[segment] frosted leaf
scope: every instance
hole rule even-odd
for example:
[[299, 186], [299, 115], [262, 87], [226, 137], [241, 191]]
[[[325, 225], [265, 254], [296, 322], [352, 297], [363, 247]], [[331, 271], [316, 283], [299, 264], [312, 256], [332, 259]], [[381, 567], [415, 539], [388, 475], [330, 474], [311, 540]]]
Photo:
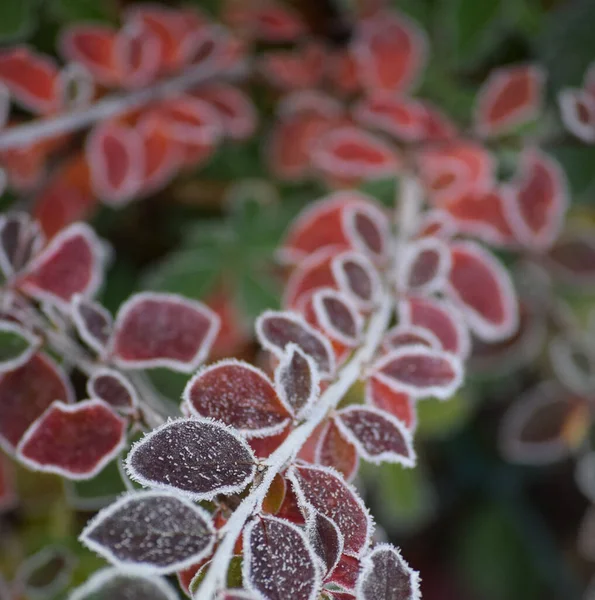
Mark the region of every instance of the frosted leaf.
[[419, 588], [419, 574], [413, 570], [409, 566], [403, 559], [399, 551], [389, 544], [379, 544], [368, 554], [362, 559], [362, 569], [358, 578], [356, 590], [356, 597], [361, 600], [418, 600], [422, 597]]
[[214, 543], [214, 529], [208, 512], [189, 501], [166, 492], [135, 492], [124, 496], [110, 506], [102, 510], [87, 524], [80, 537], [82, 543], [115, 565], [125, 567], [150, 567], [153, 574], [167, 574], [188, 567], [209, 555]]
[[500, 68], [493, 71], [481, 87], [477, 100], [475, 119], [475, 128], [480, 135], [489, 136], [501, 135], [537, 117], [542, 107], [546, 75], [544, 70], [536, 65], [526, 64], [519, 64]]
[[585, 336], [578, 335], [570, 336], [559, 335], [550, 340], [549, 347], [550, 363], [557, 378], [564, 387], [578, 394], [589, 395], [595, 382], [595, 352], [589, 335]]
[[147, 573], [141, 573], [136, 570], [127, 571], [116, 568], [107, 568], [96, 572], [81, 586], [77, 588], [68, 596], [68, 600], [179, 600], [178, 593], [163, 579]]
[[246, 527], [244, 534], [244, 550], [243, 573], [245, 583], [249, 589], [262, 598], [268, 600], [316, 600], [319, 590], [320, 584], [315, 555], [304, 533], [296, 526], [282, 519], [268, 516], [259, 516]]
[[188, 373], [194, 371], [206, 358], [219, 330], [220, 325], [218, 316], [202, 303], [186, 299], [175, 294], [155, 293], [146, 292], [134, 295], [121, 307], [117, 315], [111, 345], [111, 351], [115, 363], [123, 368], [140, 369], [164, 367], [177, 371]]
[[332, 467], [342, 474], [346, 481], [351, 481], [357, 473], [359, 465], [359, 458], [357, 450], [353, 444], [346, 438], [336, 424], [335, 419], [330, 419], [326, 425], [319, 440], [315, 450], [314, 462], [323, 466]]
[[111, 314], [100, 304], [87, 299], [78, 294], [73, 297], [72, 306], [72, 317], [78, 333], [82, 340], [91, 348], [99, 353], [103, 353], [107, 345], [112, 330], [113, 320]]
[[215, 495], [237, 493], [244, 489], [253, 478], [256, 471], [255, 459], [252, 451], [245, 441], [228, 426], [205, 419], [179, 419], [167, 423], [152, 431], [134, 445], [126, 460], [126, 467], [131, 478], [144, 486], [173, 490], [184, 493], [195, 500], [212, 499]]
[[318, 398], [320, 390], [320, 378], [317, 367], [314, 361], [309, 355], [305, 354], [301, 348], [295, 344], [289, 344], [275, 372], [275, 383], [280, 399], [290, 412], [298, 418], [302, 418], [314, 401]]
[[537, 465], [548, 464], [565, 459], [578, 446], [583, 442], [587, 434], [589, 408], [585, 399], [573, 395], [561, 387], [557, 381], [545, 381], [522, 395], [509, 409], [502, 420], [499, 438], [501, 451], [508, 460], [516, 463]]
[[182, 396], [192, 415], [213, 418], [237, 429], [247, 435], [265, 436], [279, 433], [289, 420], [289, 413], [281, 402], [273, 384], [265, 373], [247, 363], [232, 359], [228, 359], [210, 366], [196, 374], [188, 383]]
[[29, 263], [25, 272], [18, 278], [17, 285], [27, 294], [35, 299], [57, 305], [67, 310], [74, 295], [92, 296], [98, 289], [102, 279], [104, 252], [93, 230], [85, 223], [74, 223], [52, 238], [48, 245]]
[[411, 297], [398, 302], [399, 322], [404, 326], [408, 324], [430, 331], [438, 339], [443, 350], [457, 354], [462, 358], [466, 358], [470, 350], [470, 335], [460, 310], [450, 302], [433, 298]]
[[360, 561], [354, 557], [343, 553], [335, 569], [329, 576], [329, 583], [337, 585], [342, 589], [349, 590], [354, 590], [356, 586], [357, 580], [360, 570]]
[[448, 293], [460, 308], [471, 330], [481, 339], [488, 341], [498, 341], [510, 336], [515, 332], [518, 326], [518, 304], [514, 288], [509, 275], [505, 268], [493, 255], [478, 244], [468, 241], [451, 243], [452, 266], [449, 277]]
[[41, 345], [41, 339], [34, 334], [17, 323], [10, 321], [0, 320], [0, 373], [11, 371], [20, 367], [27, 363], [32, 357], [35, 351]]
[[355, 204], [347, 206], [343, 213], [343, 225], [348, 238], [355, 248], [377, 260], [384, 258], [388, 250], [389, 228], [389, 221], [385, 212], [373, 203], [359, 205]]
[[391, 414], [404, 424], [407, 429], [411, 431], [415, 429], [417, 422], [417, 415], [415, 403], [415, 399], [405, 392], [396, 390], [374, 377], [369, 377], [366, 383], [365, 392], [366, 404], [373, 406]]
[[128, 379], [115, 369], [100, 367], [93, 372], [87, 383], [87, 390], [90, 397], [101, 399], [123, 414], [130, 414], [134, 412], [139, 402], [136, 391]]
[[331, 519], [337, 526], [344, 537], [344, 553], [359, 556], [367, 546], [372, 532], [372, 524], [369, 516], [361, 500], [354, 490], [346, 483], [335, 470], [325, 467], [300, 465], [291, 467], [288, 471], [288, 477], [299, 500], [304, 507], [311, 507]]
[[393, 389], [407, 393], [414, 397], [419, 398], [432, 396], [442, 399], [448, 399], [462, 383], [463, 373], [463, 367], [460, 360], [452, 354], [418, 345], [416, 346], [406, 346], [393, 350], [378, 360], [373, 366], [372, 375]]
[[587, 228], [582, 230], [565, 232], [560, 239], [558, 239], [550, 250], [546, 258], [549, 270], [555, 278], [566, 284], [591, 287], [595, 282], [595, 237], [592, 229]]
[[27, 363], [15, 370], [0, 374], [0, 444], [10, 453], [18, 443], [30, 425], [57, 399], [72, 402], [74, 398], [74, 392], [68, 379], [56, 363], [46, 355], [37, 352]]
[[355, 445], [359, 453], [364, 459], [374, 463], [389, 462], [396, 462], [408, 467], [413, 467], [416, 459], [410, 434], [401, 422], [390, 414], [377, 408], [354, 406], [339, 410], [336, 419], [337, 425], [348, 440]]
[[445, 283], [451, 265], [451, 261], [447, 246], [438, 237], [424, 237], [407, 245], [398, 260], [398, 267], [396, 275], [398, 289], [412, 291], [413, 293], [430, 294], [441, 290]]
[[307, 534], [311, 545], [314, 551], [320, 560], [323, 568], [323, 578], [325, 579], [334, 570], [340, 559], [343, 551], [344, 541], [343, 536], [335, 523], [329, 518], [313, 509], [307, 523]]
[[110, 405], [99, 399], [91, 399], [71, 404], [55, 401], [26, 431], [17, 448], [17, 458], [30, 468], [34, 470], [58, 474], [73, 480], [90, 479], [102, 470], [124, 447], [126, 440], [126, 421], [116, 414]]
[[26, 597], [32, 600], [42, 600], [55, 597], [59, 594], [63, 593], [69, 582], [77, 559], [65, 546], [47, 546], [35, 554], [29, 557], [21, 564], [15, 578], [15, 586], [25, 591]]
[[322, 330], [330, 337], [349, 347], [356, 346], [361, 338], [363, 326], [363, 319], [354, 303], [341, 293], [329, 288], [325, 288], [315, 292], [312, 297], [312, 304], [315, 316]]
[[258, 319], [256, 323], [256, 330], [258, 338], [263, 347], [281, 359], [288, 344], [294, 343], [315, 360], [323, 376], [331, 376], [335, 369], [335, 362], [333, 350], [328, 340], [305, 321], [299, 314], [291, 312], [265, 311]]
[[380, 276], [372, 263], [365, 255], [355, 252], [344, 252], [333, 257], [331, 264], [332, 272], [340, 290], [347, 295], [362, 309], [371, 309], [378, 301], [381, 289]]
[[558, 96], [558, 100], [561, 118], [567, 130], [587, 144], [591, 144], [595, 143], [595, 98], [587, 90], [567, 88], [562, 90]]
[[428, 329], [418, 326], [404, 323], [396, 326], [389, 330], [385, 335], [382, 342], [382, 346], [385, 351], [389, 351], [403, 346], [420, 345], [439, 350], [442, 346], [440, 341], [436, 335]]
[[12, 212], [0, 216], [0, 268], [7, 279], [20, 272], [39, 251], [43, 245], [44, 239], [37, 222], [33, 221], [27, 213]]

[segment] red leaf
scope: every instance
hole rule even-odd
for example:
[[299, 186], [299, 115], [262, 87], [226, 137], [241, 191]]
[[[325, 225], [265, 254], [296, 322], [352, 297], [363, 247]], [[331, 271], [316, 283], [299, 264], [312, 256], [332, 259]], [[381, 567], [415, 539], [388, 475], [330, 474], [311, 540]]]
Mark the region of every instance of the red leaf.
[[315, 459], [315, 463], [328, 467], [332, 467], [342, 474], [346, 481], [351, 481], [357, 473], [359, 465], [358, 453], [355, 447], [341, 432], [337, 426], [334, 419], [330, 419], [326, 425], [316, 447]]
[[150, 84], [156, 77], [161, 66], [162, 52], [159, 38], [153, 33], [151, 29], [140, 21], [126, 23], [117, 33], [114, 49], [117, 68], [120, 74], [122, 88], [139, 88]]
[[366, 383], [365, 395], [366, 403], [392, 415], [398, 419], [410, 431], [414, 430], [417, 424], [417, 414], [414, 402], [410, 395], [404, 392], [396, 391], [375, 377], [370, 377]]
[[496, 245], [506, 245], [511, 243], [514, 239], [509, 220], [510, 205], [514, 200], [514, 191], [508, 185], [486, 191], [468, 192], [451, 201], [445, 208], [456, 221], [456, 227], [460, 232], [477, 238], [489, 244]]
[[458, 135], [457, 128], [449, 118], [439, 109], [427, 101], [423, 101], [422, 104], [425, 110], [425, 130], [424, 141], [439, 141], [450, 140]]
[[79, 335], [85, 343], [99, 354], [102, 354], [106, 349], [108, 341], [112, 331], [113, 321], [111, 314], [100, 304], [86, 299], [78, 293], [73, 298], [71, 305], [72, 313], [72, 318]]
[[257, 116], [255, 108], [250, 98], [238, 88], [225, 83], [214, 83], [202, 86], [191, 92], [191, 95], [199, 98], [213, 106], [217, 111], [226, 135], [235, 140], [243, 140], [248, 138], [254, 133], [257, 123]]
[[405, 346], [391, 351], [376, 362], [373, 367], [373, 376], [396, 391], [407, 393], [416, 398], [420, 398], [433, 396], [443, 400], [449, 398], [462, 383], [463, 368], [459, 359], [452, 354], [422, 346]]
[[441, 291], [446, 282], [451, 265], [450, 254], [448, 248], [439, 238], [427, 237], [407, 244], [399, 259], [396, 277], [398, 287], [403, 291], [410, 291], [414, 293], [430, 294]]
[[457, 140], [449, 143], [423, 150], [418, 156], [418, 162], [421, 176], [434, 204], [443, 207], [467, 193], [488, 191], [493, 185], [496, 165], [493, 157], [486, 148], [475, 142]]
[[432, 236], [447, 240], [453, 237], [457, 231], [457, 224], [449, 213], [443, 210], [437, 209], [432, 209], [423, 213], [420, 217], [417, 233], [417, 237], [427, 237]]
[[156, 111], [166, 126], [169, 137], [177, 142], [191, 146], [213, 146], [218, 142], [223, 133], [223, 129], [219, 113], [212, 105], [205, 101], [188, 95], [181, 95], [158, 104]]
[[384, 259], [388, 251], [389, 227], [389, 223], [386, 213], [373, 203], [346, 205], [343, 211], [343, 226], [347, 238], [352, 246], [356, 249], [379, 261]]
[[280, 398], [284, 406], [288, 409], [290, 413], [298, 418], [302, 418], [318, 398], [320, 390], [320, 377], [317, 366], [313, 359], [298, 346], [294, 344], [289, 344], [275, 371], [275, 385]]
[[0, 81], [6, 85], [15, 99], [23, 106], [35, 113], [44, 114], [56, 112], [61, 108], [61, 92], [58, 68], [52, 58], [43, 55], [34, 53], [25, 46], [18, 46], [11, 49], [2, 51], [0, 55]]
[[565, 390], [556, 382], [546, 381], [522, 395], [510, 408], [502, 421], [500, 433], [500, 444], [502, 452], [508, 460], [524, 464], [549, 464], [566, 458], [578, 446], [583, 443], [587, 433], [589, 408], [585, 400], [575, 396]]
[[416, 460], [410, 435], [404, 426], [392, 415], [377, 408], [353, 406], [338, 411], [336, 419], [337, 426], [345, 438], [355, 445], [359, 454], [366, 460], [377, 464], [384, 462], [392, 462], [399, 463], [407, 467], [413, 467]]
[[379, 544], [367, 555], [362, 559], [362, 568], [357, 581], [357, 598], [364, 600], [419, 600], [421, 596], [419, 585], [420, 579], [418, 573], [410, 568], [408, 564], [404, 561], [399, 551], [390, 544]]
[[344, 294], [328, 288], [324, 288], [315, 292], [312, 297], [313, 310], [320, 327], [327, 336], [349, 347], [356, 347], [361, 339], [363, 328], [363, 319], [356, 306]]
[[336, 524], [329, 518], [317, 511], [313, 511], [307, 524], [307, 532], [310, 543], [317, 556], [322, 567], [323, 579], [326, 579], [333, 571], [340, 560], [344, 545], [344, 539]]
[[285, 287], [283, 302], [283, 306], [289, 309], [300, 310], [316, 290], [323, 288], [332, 288], [336, 286], [336, 279], [332, 270], [332, 261], [336, 253], [335, 249], [331, 247], [325, 247], [306, 258], [292, 271]]
[[329, 579], [329, 583], [333, 583], [339, 586], [343, 589], [350, 590], [354, 590], [356, 586], [358, 575], [360, 571], [360, 562], [358, 559], [346, 554], [343, 554], [335, 569]]
[[517, 180], [515, 196], [509, 204], [508, 219], [512, 230], [519, 243], [534, 249], [540, 250], [551, 245], [560, 232], [569, 201], [569, 194], [564, 173], [558, 162], [534, 147], [523, 152], [520, 158], [520, 172]]
[[17, 448], [17, 458], [31, 469], [58, 474], [72, 480], [90, 479], [102, 470], [124, 448], [126, 439], [126, 421], [117, 415], [107, 403], [97, 399], [92, 399], [69, 405], [57, 400], [31, 425], [22, 438]]
[[364, 21], [359, 34], [354, 41], [353, 50], [359, 69], [359, 76], [365, 87], [370, 91], [381, 90], [392, 92], [402, 92], [412, 87], [426, 64], [427, 42], [425, 34], [412, 20], [397, 12], [381, 11], [376, 15]]
[[116, 370], [104, 367], [101, 367], [94, 371], [87, 383], [87, 390], [91, 398], [99, 398], [121, 413], [126, 414], [134, 413], [139, 403], [138, 397], [135, 389], [127, 378]]
[[208, 417], [222, 422], [239, 430], [246, 436], [265, 437], [279, 433], [288, 423], [289, 413], [281, 402], [273, 384], [264, 372], [244, 362], [228, 359], [210, 366], [200, 371], [188, 382], [183, 393], [183, 398], [189, 408], [192, 415], [199, 417]]
[[258, 319], [256, 323], [256, 332], [261, 345], [279, 358], [282, 358], [288, 344], [294, 343], [315, 360], [322, 376], [328, 377], [334, 372], [335, 368], [334, 354], [329, 340], [304, 321], [300, 315], [291, 312], [265, 311]]
[[468, 355], [470, 347], [470, 335], [460, 312], [452, 303], [432, 298], [411, 297], [398, 302], [399, 322], [405, 325], [408, 324], [428, 330], [436, 336], [440, 342], [443, 350], [459, 355], [464, 359]]
[[13, 212], [0, 215], [0, 267], [6, 279], [11, 279], [13, 275], [21, 271], [41, 249], [45, 242], [44, 238], [38, 223], [25, 213]]
[[546, 77], [544, 71], [536, 65], [515, 65], [515, 66], [499, 68], [492, 72], [482, 87], [477, 98], [475, 121], [476, 130], [482, 135], [488, 136], [499, 135], [507, 132], [537, 117], [541, 110]]
[[233, 13], [228, 10], [227, 17], [234, 26], [246, 31], [246, 33], [255, 39], [267, 42], [290, 42], [294, 41], [305, 32], [306, 28], [298, 13], [288, 6], [272, 1], [266, 1], [244, 6], [240, 4], [231, 6]]
[[428, 329], [415, 325], [411, 325], [406, 323], [402, 323], [388, 330], [383, 338], [382, 347], [384, 351], [388, 352], [393, 349], [399, 348], [403, 346], [420, 345], [434, 349], [438, 349], [442, 348], [442, 344], [436, 335]]
[[[169, 574], [188, 567], [209, 555], [213, 546], [215, 532], [210, 515], [203, 509], [188, 500], [167, 492], [134, 492], [123, 496], [116, 502], [99, 512], [86, 526], [79, 539], [87, 547], [121, 568], [126, 568], [140, 573]], [[145, 597], [132, 593], [129, 597]], [[169, 534], [164, 536], [164, 529]]]
[[18, 281], [18, 286], [28, 295], [36, 299], [56, 304], [66, 309], [74, 295], [91, 296], [96, 292], [102, 280], [103, 254], [99, 241], [92, 229], [84, 223], [75, 223], [62, 231], [52, 239], [48, 245], [34, 258]]
[[481, 339], [495, 341], [503, 339], [513, 334], [518, 326], [518, 308], [514, 288], [506, 270], [493, 255], [474, 242], [458, 242], [451, 245], [452, 265], [449, 281], [448, 293], [460, 307], [471, 330]]
[[293, 428], [290, 424], [284, 430], [277, 434], [261, 438], [255, 437], [248, 440], [249, 444], [257, 458], [268, 458], [286, 439]]
[[59, 42], [60, 51], [63, 57], [70, 61], [80, 64], [91, 73], [95, 80], [103, 85], [112, 86], [120, 83], [120, 74], [116, 66], [115, 44], [116, 32], [113, 28], [104, 25], [74, 25], [64, 31]]
[[268, 142], [266, 150], [267, 160], [275, 176], [283, 180], [298, 181], [310, 176], [313, 172], [311, 162], [312, 149], [319, 138], [332, 127], [342, 120], [342, 107], [336, 100], [319, 92], [309, 91], [300, 91], [286, 96], [281, 102], [278, 108], [279, 118]]
[[591, 229], [570, 231], [554, 244], [547, 256], [548, 265], [555, 277], [566, 283], [574, 285], [585, 285], [589, 286], [595, 284], [595, 238]]
[[272, 600], [281, 600], [291, 598], [295, 600], [313, 600], [317, 598], [321, 582], [316, 563], [316, 557], [306, 537], [300, 528], [282, 519], [268, 516], [259, 516], [246, 527], [244, 534], [244, 559], [242, 565], [243, 579], [248, 588], [260, 597]]
[[419, 141], [424, 138], [426, 130], [426, 110], [423, 105], [412, 99], [398, 96], [382, 94], [376, 94], [363, 99], [356, 105], [353, 112], [355, 120], [363, 125], [386, 133], [401, 141], [410, 142]]
[[357, 252], [346, 251], [334, 256], [331, 262], [332, 273], [340, 290], [349, 297], [361, 310], [369, 310], [379, 301], [381, 286], [380, 277], [376, 269], [366, 256]]
[[563, 89], [558, 96], [562, 122], [568, 131], [583, 141], [590, 144], [595, 143], [595, 96], [587, 91], [580, 89]]
[[312, 165], [324, 175], [334, 181], [345, 182], [350, 184], [357, 183], [362, 180], [377, 179], [394, 176], [399, 172], [401, 165], [401, 160], [396, 149], [379, 137], [355, 126], [345, 126], [332, 129], [320, 137], [312, 150]]
[[146, 292], [134, 295], [120, 307], [115, 323], [113, 336], [111, 342], [111, 353], [116, 363], [123, 368], [139, 369], [161, 367], [188, 373], [196, 369], [205, 359], [208, 354], [219, 328], [219, 321], [216, 315], [202, 303], [171, 294]]
[[17, 445], [25, 432], [34, 421], [44, 413], [54, 400], [59, 399], [69, 402], [74, 402], [74, 392], [69, 381], [54, 362], [49, 357], [38, 353], [27, 363], [18, 369], [0, 375], [0, 443], [9, 453]]
[[316, 42], [310, 42], [296, 50], [284, 51], [286, 50], [269, 51], [263, 55], [258, 64], [259, 70], [267, 82], [285, 91], [294, 90], [306, 90], [317, 87], [324, 73], [326, 53], [324, 47]]
[[160, 70], [168, 72], [177, 70], [192, 59], [196, 53], [204, 37], [206, 22], [199, 14], [192, 10], [183, 10], [155, 4], [137, 4], [129, 7], [126, 14], [128, 25], [145, 27], [157, 39], [159, 48], [159, 64]]
[[142, 139], [138, 132], [130, 127], [111, 121], [105, 121], [95, 126], [87, 138], [85, 151], [90, 170], [94, 193], [107, 203], [114, 205], [121, 205], [127, 203], [140, 191], [145, 169], [145, 159]]
[[141, 188], [142, 193], [152, 193], [161, 189], [167, 185], [181, 164], [183, 156], [183, 151], [176, 142], [172, 140], [169, 134], [169, 127], [155, 113], [149, 113], [141, 117], [136, 126], [136, 130], [141, 138], [143, 147], [144, 165]]
[[51, 237], [72, 223], [89, 219], [98, 205], [99, 200], [92, 191], [90, 170], [83, 152], [78, 152], [53, 171], [51, 177], [45, 183], [35, 201], [34, 214], [46, 236]]
[[170, 421], [155, 429], [134, 445], [126, 460], [126, 468], [131, 478], [143, 486], [174, 491], [185, 495], [196, 501], [209, 500], [219, 494], [233, 494], [241, 492], [252, 480], [256, 472], [255, 458], [248, 444], [235, 430], [220, 423], [205, 419], [179, 419]]
[[292, 466], [288, 471], [288, 476], [292, 483], [295, 492], [304, 507], [311, 507], [331, 519], [337, 526], [344, 537], [344, 553], [358, 557], [368, 545], [372, 530], [372, 524], [369, 516], [361, 500], [353, 490], [345, 483], [339, 474], [327, 467], [301, 466]]
[[[303, 211], [293, 223], [286, 237], [285, 242], [281, 251], [282, 259], [293, 264], [299, 264], [309, 255], [323, 248], [332, 248], [337, 251], [348, 249], [355, 239], [359, 240], [362, 247], [365, 237], [357, 233], [356, 226], [357, 215], [362, 215], [359, 231], [370, 229], [386, 232], [387, 226], [386, 217], [380, 208], [376, 206], [372, 198], [356, 191], [339, 191], [331, 194], [316, 202]], [[379, 243], [370, 238], [371, 243]], [[348, 207], [352, 208], [348, 213]], [[356, 249], [361, 250], [361, 246]]]

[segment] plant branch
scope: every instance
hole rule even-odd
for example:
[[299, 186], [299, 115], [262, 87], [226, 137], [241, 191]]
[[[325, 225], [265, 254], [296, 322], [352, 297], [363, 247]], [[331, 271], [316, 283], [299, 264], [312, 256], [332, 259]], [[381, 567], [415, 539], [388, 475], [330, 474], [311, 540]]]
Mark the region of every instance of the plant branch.
[[219, 53], [215, 52], [208, 61], [191, 67], [182, 73], [167, 80], [158, 82], [152, 86], [133, 91], [125, 95], [121, 94], [110, 95], [86, 108], [34, 122], [9, 128], [0, 134], [0, 151], [30, 145], [41, 140], [67, 134], [90, 126], [97, 122], [116, 117], [153, 102], [159, 101], [184, 91], [198, 84], [203, 83], [217, 75], [233, 76], [239, 68], [222, 71], [218, 63]]
[[385, 291], [377, 311], [371, 319], [364, 343], [340, 372], [337, 379], [322, 395], [307, 420], [293, 431], [283, 443], [266, 461], [266, 471], [262, 480], [240, 504], [221, 531], [224, 536], [214, 555], [207, 573], [199, 588], [200, 600], [212, 599], [222, 585], [231, 559], [236, 541], [249, 518], [254, 512], [259, 510], [274, 478], [294, 458], [315, 429], [338, 404], [352, 386], [360, 377], [363, 370], [375, 354], [390, 323], [393, 301], [391, 294]]

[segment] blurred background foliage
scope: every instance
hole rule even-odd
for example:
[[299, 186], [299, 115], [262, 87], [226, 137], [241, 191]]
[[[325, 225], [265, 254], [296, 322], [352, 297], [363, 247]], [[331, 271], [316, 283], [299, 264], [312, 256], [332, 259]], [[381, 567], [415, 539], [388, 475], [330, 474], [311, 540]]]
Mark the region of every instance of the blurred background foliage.
[[[587, 502], [576, 489], [571, 460], [549, 467], [522, 467], [510, 465], [498, 455], [497, 432], [504, 410], [521, 392], [542, 377], [542, 357], [528, 366], [491, 375], [473, 375], [462, 392], [446, 404], [431, 400], [420, 405], [419, 468], [406, 471], [397, 465], [364, 468], [361, 476], [371, 510], [392, 541], [401, 546], [409, 562], [423, 574], [423, 597], [429, 600], [538, 600], [579, 598], [595, 568], [577, 555], [576, 536]], [[273, 256], [285, 229], [299, 209], [325, 192], [315, 183], [290, 186], [269, 180], [260, 152], [269, 127], [274, 100], [255, 85], [249, 89], [262, 114], [259, 133], [248, 142], [223, 145], [207, 166], [181, 177], [157, 195], [119, 210], [103, 208], [92, 223], [113, 246], [113, 259], [101, 297], [112, 311], [133, 292], [145, 288], [171, 291], [220, 304], [223, 297], [240, 330], [249, 331], [251, 321], [264, 309], [279, 306], [283, 279]], [[551, 101], [563, 86], [578, 85], [588, 64], [595, 58], [595, 0], [399, 0], [394, 6], [416, 19], [430, 35], [432, 58], [418, 94], [434, 101], [457, 121], [468, 122], [477, 87], [495, 66], [525, 61], [538, 61], [548, 69]], [[15, 575], [23, 559], [45, 546], [56, 543], [71, 550], [77, 561], [72, 582], [81, 582], [102, 563], [80, 547], [75, 536], [102, 497], [112, 497], [123, 490], [116, 464], [109, 466], [93, 482], [63, 483], [54, 477], [16, 470], [20, 505], [0, 520], [0, 569], [8, 579]], [[88, 20], [116, 22], [125, 3], [115, 0], [5, 0], [0, 3], [0, 44], [24, 41], [53, 54], [57, 32], [64, 24]], [[591, 225], [595, 222], [595, 147], [583, 148], [563, 134], [552, 102], [551, 112], [531, 134], [554, 140], [546, 148], [563, 163], [572, 191], [574, 220]], [[293, 0], [292, 4], [314, 24], [328, 18], [327, 0]], [[152, 376], [162, 393], [177, 398], [187, 377], [157, 370]], [[383, 202], [393, 202], [395, 181], [385, 181], [365, 187]], [[591, 293], [565, 294], [577, 314], [584, 314], [594, 305]], [[189, 0], [191, 4], [216, 16], [221, 7], [219, 0]], [[352, 0], [334, 0], [331, 14], [350, 14]], [[236, 349], [237, 355], [254, 357], [254, 349], [247, 337]], [[16, 201], [7, 194], [1, 203], [4, 209]], [[506, 141], [498, 152], [506, 165]]]

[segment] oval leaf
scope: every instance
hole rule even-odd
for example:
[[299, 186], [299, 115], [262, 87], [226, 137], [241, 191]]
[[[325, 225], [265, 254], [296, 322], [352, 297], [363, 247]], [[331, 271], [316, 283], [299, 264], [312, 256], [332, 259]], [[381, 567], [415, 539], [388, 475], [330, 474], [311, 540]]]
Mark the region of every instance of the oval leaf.
[[184, 493], [194, 500], [210, 499], [219, 494], [231, 494], [241, 492], [254, 477], [256, 470], [255, 460], [252, 450], [232, 429], [221, 424], [204, 419], [180, 419], [165, 424], [151, 432], [134, 445], [126, 460], [126, 468], [131, 478], [144, 486], [173, 490]]
[[216, 337], [220, 326], [218, 316], [202, 303], [171, 294], [146, 292], [134, 295], [118, 311], [114, 327], [114, 332], [111, 342], [111, 351], [115, 363], [123, 368], [138, 369], [164, 367], [177, 371], [188, 373], [193, 371], [205, 360]]
[[214, 543], [214, 529], [208, 513], [188, 500], [163, 492], [140, 492], [124, 496], [110, 506], [102, 510], [87, 524], [80, 537], [83, 544], [117, 566], [128, 567], [150, 567], [154, 574], [167, 574], [186, 568], [209, 555]]

